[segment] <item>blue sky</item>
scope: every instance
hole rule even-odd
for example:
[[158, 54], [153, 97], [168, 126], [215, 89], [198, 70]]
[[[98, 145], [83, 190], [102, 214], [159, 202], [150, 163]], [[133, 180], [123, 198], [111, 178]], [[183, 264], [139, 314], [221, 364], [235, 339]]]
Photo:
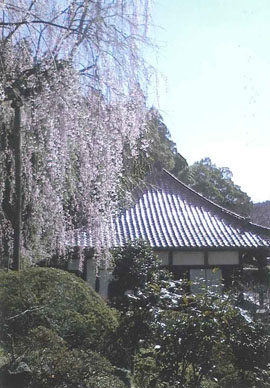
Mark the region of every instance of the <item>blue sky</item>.
[[210, 157], [218, 167], [229, 167], [233, 173], [234, 182], [250, 195], [254, 202], [270, 200], [270, 25], [270, 0], [153, 0], [153, 26], [151, 30], [151, 37], [160, 47], [157, 53], [150, 58], [161, 74], [158, 86], [158, 98], [154, 94], [149, 101], [158, 107], [178, 149], [190, 164], [205, 157]]

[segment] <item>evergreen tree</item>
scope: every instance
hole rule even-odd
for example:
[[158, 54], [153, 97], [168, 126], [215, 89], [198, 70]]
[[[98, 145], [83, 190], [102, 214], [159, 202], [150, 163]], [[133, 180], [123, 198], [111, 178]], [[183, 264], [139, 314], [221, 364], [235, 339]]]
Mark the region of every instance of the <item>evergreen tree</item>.
[[252, 207], [252, 203], [250, 198], [246, 193], [242, 191], [240, 187], [234, 183], [232, 179], [233, 175], [229, 168], [225, 167], [220, 168], [213, 164], [209, 157], [195, 163], [190, 167], [191, 179], [190, 186], [204, 196], [214, 202], [229, 210], [246, 217], [250, 216], [250, 212]]

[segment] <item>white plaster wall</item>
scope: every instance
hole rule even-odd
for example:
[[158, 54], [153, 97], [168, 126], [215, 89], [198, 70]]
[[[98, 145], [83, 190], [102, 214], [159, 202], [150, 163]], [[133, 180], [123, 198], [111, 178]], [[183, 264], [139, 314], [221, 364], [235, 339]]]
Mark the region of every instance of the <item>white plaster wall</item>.
[[202, 265], [203, 267], [204, 263], [204, 252], [173, 252], [173, 265]]
[[211, 265], [238, 265], [239, 263], [239, 255], [237, 251], [218, 251], [214, 252], [208, 252], [208, 264]]
[[161, 262], [162, 265], [169, 265], [169, 251], [156, 251], [155, 253], [158, 257]]

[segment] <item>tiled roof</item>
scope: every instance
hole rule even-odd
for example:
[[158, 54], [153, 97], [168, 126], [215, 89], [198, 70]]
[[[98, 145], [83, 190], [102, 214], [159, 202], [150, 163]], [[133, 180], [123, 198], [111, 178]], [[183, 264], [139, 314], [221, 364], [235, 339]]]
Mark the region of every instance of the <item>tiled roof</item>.
[[[120, 215], [115, 218], [114, 223], [116, 231], [113, 240], [113, 246], [120, 246], [131, 240], [142, 239], [147, 240], [151, 247], [158, 249], [168, 248], [173, 249], [199, 249], [206, 248], [243, 249], [260, 247], [265, 248], [270, 247], [270, 229], [259, 226], [251, 223], [244, 218], [221, 207], [208, 200], [181, 182], [165, 170], [151, 175], [147, 184], [140, 190], [136, 191], [134, 204], [128, 209], [122, 211]], [[89, 235], [86, 233], [78, 238], [77, 245], [89, 246]]]

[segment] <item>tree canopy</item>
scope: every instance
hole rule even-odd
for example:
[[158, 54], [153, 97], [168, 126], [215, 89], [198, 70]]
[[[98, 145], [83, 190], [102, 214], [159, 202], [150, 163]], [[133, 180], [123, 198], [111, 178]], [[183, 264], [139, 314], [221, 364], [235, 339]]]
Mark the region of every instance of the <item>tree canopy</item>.
[[190, 186], [204, 196], [214, 202], [234, 212], [244, 216], [249, 216], [251, 211], [252, 203], [250, 197], [242, 191], [240, 187], [234, 183], [232, 179], [233, 175], [230, 169], [226, 167], [218, 167], [212, 162], [210, 158], [206, 158], [193, 164], [190, 168], [190, 173], [191, 179]]
[[253, 320], [251, 313], [239, 307], [239, 300], [237, 291], [221, 295], [217, 289], [202, 287], [199, 294], [190, 293], [190, 282], [185, 279], [175, 281], [170, 273], [160, 267], [160, 263], [151, 250], [144, 242], [136, 241], [114, 251], [115, 268], [113, 274], [113, 287], [111, 297], [111, 304], [119, 310], [118, 349], [114, 357], [115, 362], [133, 370], [133, 382], [136, 387], [158, 388], [169, 387], [201, 388], [234, 387], [267, 387], [269, 383], [269, 352], [270, 340], [268, 326], [262, 323], [258, 317]]
[[171, 134], [162, 117], [156, 109], [152, 107], [149, 112], [149, 116], [148, 125], [149, 129], [148, 133], [149, 139], [149, 158], [153, 163], [159, 162], [162, 166], [184, 181], [187, 177], [188, 165], [186, 159], [178, 152], [176, 144], [171, 138]]
[[251, 214], [251, 218], [254, 223], [268, 227], [270, 227], [270, 201], [267, 201], [259, 203], [254, 203], [253, 205]]
[[147, 111], [146, 122], [146, 133], [138, 139], [138, 147], [140, 150], [136, 159], [133, 158], [129, 149], [126, 150], [125, 154], [125, 161], [124, 182], [131, 185], [131, 187], [141, 182], [149, 172], [151, 172], [154, 166], [158, 165], [166, 169], [182, 180], [187, 182], [189, 173], [187, 161], [178, 151], [176, 145], [171, 138], [171, 136], [168, 128], [164, 122], [162, 116], [156, 108], [152, 107]]
[[139, 153], [140, 157], [131, 163], [131, 169], [127, 167], [128, 174], [139, 172], [141, 176], [150, 171], [153, 167], [157, 163], [174, 175], [189, 186], [207, 198], [220, 205], [232, 211], [244, 216], [250, 216], [252, 205], [250, 197], [237, 185], [233, 182], [233, 175], [231, 171], [228, 167], [218, 167], [207, 157], [189, 166], [185, 158], [179, 152], [176, 145], [171, 138], [170, 132], [157, 109], [152, 107], [148, 113], [148, 118], [147, 125], [148, 129], [147, 134], [147, 147]]

